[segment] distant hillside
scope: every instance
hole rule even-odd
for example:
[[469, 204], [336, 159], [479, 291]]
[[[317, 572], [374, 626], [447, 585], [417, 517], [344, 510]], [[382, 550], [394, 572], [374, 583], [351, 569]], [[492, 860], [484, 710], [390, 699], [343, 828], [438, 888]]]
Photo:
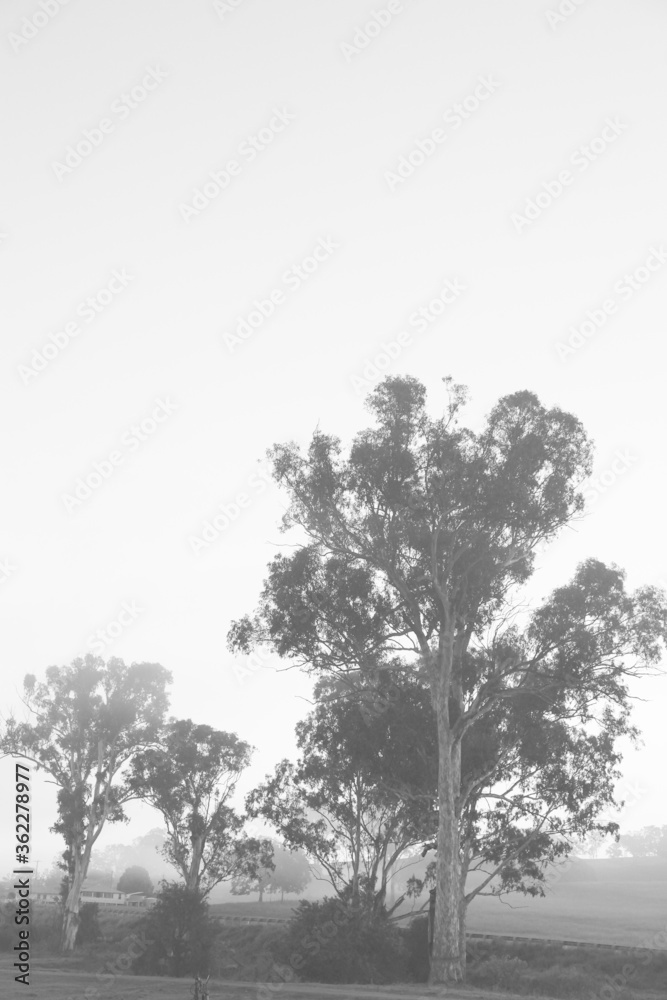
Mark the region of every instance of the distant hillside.
[[567, 865], [562, 877], [564, 881], [601, 881], [608, 882], [667, 881], [667, 859], [655, 857], [624, 857], [620, 858], [589, 859], [575, 858]]

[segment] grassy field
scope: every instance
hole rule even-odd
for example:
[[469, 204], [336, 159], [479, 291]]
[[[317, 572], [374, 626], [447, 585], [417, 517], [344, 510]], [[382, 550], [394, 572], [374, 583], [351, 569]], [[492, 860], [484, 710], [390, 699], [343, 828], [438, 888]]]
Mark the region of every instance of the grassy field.
[[476, 898], [469, 910], [468, 927], [470, 931], [525, 935], [535, 937], [568, 939], [628, 946], [650, 946], [659, 933], [667, 930], [667, 863], [655, 858], [640, 859], [610, 859], [576, 862], [564, 870], [561, 878], [554, 882], [546, 898], [514, 897], [504, 903], [492, 897]]
[[[667, 862], [654, 858], [639, 859], [624, 858], [573, 862], [554, 880], [546, 898], [515, 896], [504, 902], [492, 897], [478, 897], [469, 908], [468, 931], [473, 932], [575, 940], [632, 947], [649, 946], [660, 931], [667, 931]], [[297, 901], [293, 899], [282, 902], [231, 902], [211, 906], [214, 915], [289, 918]]]
[[667, 930], [667, 882], [652, 884], [622, 885], [622, 893], [614, 884], [582, 883], [565, 887], [544, 899], [515, 899], [508, 905], [491, 898], [477, 899], [469, 910], [468, 931], [548, 938], [566, 939], [626, 946], [652, 946], [652, 940], [662, 931]]

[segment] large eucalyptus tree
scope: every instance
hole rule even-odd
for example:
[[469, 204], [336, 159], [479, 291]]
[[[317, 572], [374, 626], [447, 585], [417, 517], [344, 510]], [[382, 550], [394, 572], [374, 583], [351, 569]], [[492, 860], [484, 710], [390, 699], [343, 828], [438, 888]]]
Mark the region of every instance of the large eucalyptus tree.
[[[317, 431], [305, 455], [292, 443], [272, 448], [273, 474], [288, 496], [283, 526], [296, 546], [289, 556], [278, 555], [270, 564], [257, 614], [236, 621], [229, 634], [230, 648], [246, 652], [260, 643], [319, 675], [375, 674], [409, 662], [428, 689], [437, 724], [438, 766], [437, 896], [431, 982], [461, 981], [465, 974], [466, 873], [481, 844], [475, 800], [494, 778], [505, 779], [505, 795], [487, 815], [485, 835], [496, 841], [495, 876], [509, 886], [517, 882], [516, 859], [530, 857], [537, 877], [541, 859], [564, 851], [566, 829], [587, 829], [613, 800], [617, 737], [629, 730], [627, 678], [656, 666], [667, 629], [664, 597], [653, 587], [627, 594], [622, 572], [591, 560], [581, 566], [574, 579], [530, 613], [522, 610], [519, 591], [533, 573], [536, 548], [552, 540], [584, 510], [581, 487], [591, 469], [591, 445], [578, 418], [557, 408], [547, 409], [526, 390], [501, 399], [477, 433], [459, 424], [465, 391], [449, 382], [450, 401], [442, 418], [426, 413], [424, 387], [413, 378], [388, 378], [368, 397], [375, 424], [357, 435], [346, 458], [339, 439]], [[590, 773], [595, 739], [600, 750], [599, 774]], [[463, 761], [466, 743], [478, 753], [476, 767]], [[530, 766], [531, 755], [544, 764], [557, 759], [551, 771]], [[571, 781], [580, 767], [582, 778], [574, 795]]]

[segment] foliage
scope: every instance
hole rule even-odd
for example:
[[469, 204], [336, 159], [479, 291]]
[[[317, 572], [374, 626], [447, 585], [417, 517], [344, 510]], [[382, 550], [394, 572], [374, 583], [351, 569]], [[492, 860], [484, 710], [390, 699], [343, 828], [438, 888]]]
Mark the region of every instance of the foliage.
[[500, 399], [479, 432], [458, 423], [466, 391], [446, 380], [451, 399], [442, 418], [427, 416], [424, 388], [416, 379], [390, 377], [376, 387], [367, 400], [376, 424], [358, 434], [345, 458], [339, 439], [317, 430], [305, 455], [292, 443], [272, 449], [274, 479], [288, 492], [283, 527], [297, 543], [289, 555], [278, 554], [270, 564], [257, 612], [234, 623], [228, 636], [231, 650], [247, 653], [260, 643], [317, 675], [348, 680], [351, 674], [375, 677], [399, 660], [428, 688], [437, 723], [439, 757], [436, 926], [433, 983], [460, 980], [464, 973], [465, 872], [477, 864], [488, 876], [475, 891], [541, 891], [545, 864], [569, 852], [570, 842], [596, 828], [613, 833], [616, 826], [598, 820], [613, 805], [621, 736], [636, 736], [629, 722], [628, 680], [655, 668], [667, 637], [667, 607], [663, 593], [649, 586], [628, 594], [622, 571], [591, 559], [578, 568], [574, 578], [529, 614], [517, 591], [532, 575], [537, 547], [551, 540], [583, 512], [582, 484], [591, 469], [591, 446], [579, 420], [558, 408], [546, 409], [532, 392], [518, 392]]
[[274, 925], [252, 924], [226, 924], [222, 923], [216, 936], [210, 959], [212, 976], [217, 979], [224, 979], [237, 981], [265, 982], [270, 978], [272, 969], [278, 961], [278, 955], [284, 944], [285, 928]]
[[597, 858], [606, 846], [608, 849], [607, 853], [611, 852], [616, 843], [609, 845], [604, 833], [597, 830], [593, 830], [575, 845], [575, 853], [577, 857], [584, 858]]
[[77, 934], [80, 891], [89, 867], [92, 849], [106, 822], [116, 822], [124, 819], [123, 804], [128, 796], [121, 779], [123, 770], [136, 752], [155, 738], [167, 707], [166, 685], [170, 680], [170, 674], [159, 664], [135, 663], [128, 667], [121, 659], [113, 658], [106, 663], [101, 658], [88, 655], [65, 667], [50, 666], [43, 681], [38, 682], [32, 674], [24, 678], [24, 690], [31, 721], [9, 720], [0, 745], [3, 752], [24, 755], [48, 774], [58, 787], [58, 818], [52, 829], [63, 836], [66, 845], [62, 865], [68, 876], [69, 889], [63, 928], [63, 949], [73, 950]]
[[110, 844], [103, 848], [96, 847], [94, 860], [97, 865], [119, 873], [132, 866], [139, 865], [147, 870], [152, 881], [156, 883], [160, 877], [172, 874], [171, 868], [162, 855], [167, 831], [160, 827], [156, 827], [146, 833], [133, 839], [131, 843], [122, 843]]
[[[259, 902], [263, 902], [263, 897], [271, 881], [271, 869], [262, 866], [254, 876], [240, 874], [236, 875], [232, 880], [230, 890], [232, 895], [248, 895], [252, 893], [259, 893]], [[274, 849], [274, 864], [275, 862], [275, 847]]]
[[85, 888], [93, 887], [104, 887], [110, 890], [114, 889], [114, 874], [112, 869], [98, 866], [91, 862], [86, 873], [86, 877]]
[[474, 958], [469, 964], [469, 978], [472, 986], [490, 989], [510, 989], [512, 994], [561, 998], [565, 1000], [577, 1000], [584, 996], [613, 996], [615, 1000], [632, 1000], [636, 996], [644, 996], [643, 990], [662, 991], [667, 973], [667, 954], [663, 952], [638, 953], [630, 949], [617, 951], [587, 947], [564, 949], [556, 944], [514, 941], [509, 942], [497, 940], [474, 941]]
[[309, 981], [335, 983], [389, 983], [402, 979], [405, 973], [405, 955], [400, 934], [393, 925], [388, 922], [386, 912], [371, 915], [367, 909], [350, 905], [337, 898], [327, 898], [316, 902], [301, 901], [289, 925], [280, 953], [280, 959], [273, 971], [273, 977]]
[[[38, 892], [59, 893], [63, 877], [62, 859], [55, 858], [48, 868], [40, 868], [39, 872], [31, 879], [33, 892]], [[92, 869], [89, 866], [88, 873], [89, 877]]]
[[258, 892], [262, 901], [263, 894], [288, 893], [301, 894], [311, 880], [311, 872], [307, 857], [302, 852], [284, 849], [274, 842], [272, 846], [273, 851], [272, 858], [273, 868], [261, 868], [254, 877], [240, 875], [233, 879], [231, 889], [232, 895], [245, 895]]
[[653, 826], [647, 826], [638, 831], [626, 834], [621, 834], [618, 846], [633, 857], [646, 857], [655, 856], [667, 859], [667, 824], [661, 827]]
[[143, 893], [148, 896], [152, 896], [154, 891], [154, 886], [146, 869], [140, 866], [132, 866], [125, 870], [118, 881], [116, 890], [127, 893], [133, 893], [138, 892]]
[[400, 928], [406, 952], [406, 967], [409, 977], [416, 982], [427, 982], [430, 968], [429, 955], [428, 928], [429, 921], [428, 916], [420, 916], [413, 919], [406, 928]]
[[81, 905], [79, 914], [80, 918], [77, 940], [77, 944], [81, 945], [97, 941], [101, 938], [102, 934], [99, 922], [99, 904], [90, 902], [87, 902]]
[[134, 961], [133, 972], [149, 975], [159, 974], [181, 977], [199, 972], [205, 976], [210, 972], [209, 959], [215, 933], [215, 926], [209, 916], [207, 902], [201, 893], [189, 889], [181, 884], [162, 881], [154, 905], [143, 920], [140, 929], [148, 943], [148, 947]]
[[389, 879], [400, 867], [400, 861], [407, 849], [428, 839], [434, 832], [437, 759], [435, 729], [424, 691], [409, 677], [393, 680], [393, 699], [385, 699], [382, 713], [362, 712], [362, 706], [385, 691], [389, 680], [383, 676], [374, 683], [356, 684], [352, 689], [320, 684], [317, 691], [319, 699], [314, 711], [296, 726], [297, 745], [302, 754], [295, 765], [283, 760], [268, 779], [248, 796], [249, 814], [262, 817], [276, 827], [290, 849], [302, 849], [327, 878], [339, 896], [359, 902], [363, 895], [374, 906], [383, 907]]
[[482, 961], [475, 965], [471, 979], [477, 985], [505, 990], [516, 989], [520, 980], [529, 966], [525, 961], [516, 957], [498, 956], [493, 956]]
[[251, 748], [235, 734], [216, 730], [206, 725], [197, 725], [190, 720], [171, 719], [161, 735], [160, 746], [147, 749], [133, 759], [127, 783], [128, 793], [143, 799], [160, 811], [166, 823], [168, 832], [163, 854], [180, 874], [191, 892], [207, 895], [216, 884], [240, 874], [254, 876], [259, 868], [271, 864], [270, 843], [247, 837], [243, 831], [244, 819], [228, 804], [240, 776], [250, 761]]
[[311, 880], [312, 876], [308, 860], [304, 853], [297, 851], [292, 851], [274, 847], [274, 862], [275, 868], [271, 875], [268, 890], [269, 894], [281, 893], [281, 897], [284, 893], [300, 895]]

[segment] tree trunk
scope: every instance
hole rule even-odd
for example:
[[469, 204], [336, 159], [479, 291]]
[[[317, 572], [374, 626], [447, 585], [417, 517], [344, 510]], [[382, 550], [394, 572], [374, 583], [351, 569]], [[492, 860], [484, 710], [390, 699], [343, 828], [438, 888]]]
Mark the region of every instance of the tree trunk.
[[259, 903], [262, 903], [263, 901], [263, 896], [264, 890], [261, 886], [259, 889]]
[[76, 863], [75, 871], [64, 907], [61, 937], [61, 951], [65, 953], [74, 951], [80, 920], [79, 913], [81, 889], [85, 878], [85, 870], [83, 865]]
[[354, 909], [359, 906], [360, 893], [359, 892], [359, 873], [361, 858], [361, 797], [360, 780], [357, 775], [356, 782], [356, 821], [354, 845], [352, 891], [351, 904]]
[[449, 718], [449, 706], [442, 696], [438, 699], [439, 781], [438, 795], [439, 817], [437, 844], [437, 866], [434, 935], [429, 984], [437, 985], [463, 981], [465, 976], [465, 917], [461, 888], [461, 864], [459, 838], [459, 825], [456, 807], [457, 797], [460, 791], [460, 747], [452, 739]]
[[[203, 835], [199, 833], [191, 835], [191, 858], [189, 868], [186, 869], [185, 876], [186, 887], [190, 892], [197, 893], [199, 889], [200, 873], [200, 868], [205, 842]], [[194, 817], [193, 823], [197, 821], [200, 817]]]

